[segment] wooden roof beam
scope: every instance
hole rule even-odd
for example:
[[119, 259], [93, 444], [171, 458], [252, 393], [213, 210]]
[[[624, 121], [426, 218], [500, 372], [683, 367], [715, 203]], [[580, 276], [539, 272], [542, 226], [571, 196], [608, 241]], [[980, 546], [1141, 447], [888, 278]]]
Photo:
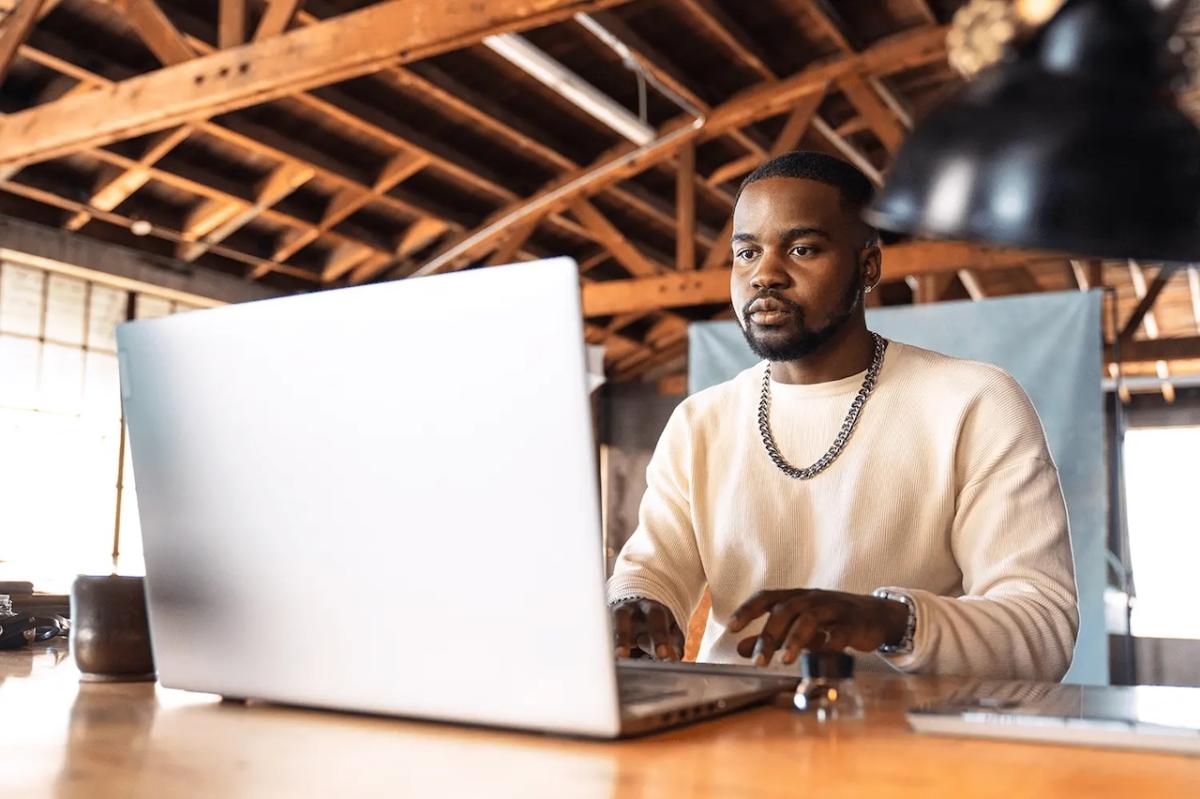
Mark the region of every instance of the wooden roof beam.
[[[42, 189], [8, 180], [0, 181], [0, 188], [23, 197], [74, 213], [88, 211], [97, 219], [120, 227], [131, 228], [136, 220], [120, 214], [89, 208], [80, 202], [72, 200]], [[229, 259], [253, 267], [262, 264], [266, 260], [223, 246], [213, 246], [210, 251]], [[288, 265], [272, 265], [275, 270], [293, 277], [313, 281], [316, 277], [312, 272]], [[177, 244], [183, 240], [181, 234], [158, 225], [154, 225], [148, 234]]]
[[881, 186], [883, 182], [882, 172], [856, 147], [840, 135], [822, 118], [818, 116], [812, 122], [813, 128], [823, 137], [847, 160], [853, 164], [861, 171], [877, 186]]
[[634, 247], [611, 221], [598, 210], [592, 203], [582, 198], [577, 198], [571, 205], [572, 212], [583, 225], [593, 232], [597, 241], [607, 248], [614, 258], [632, 274], [639, 276], [650, 276], [664, 271], [658, 268]]
[[0, 36], [0, 81], [2, 83], [20, 47], [28, 36], [37, 20], [44, 0], [22, 0], [4, 21], [4, 26]]
[[254, 41], [261, 41], [268, 38], [280, 35], [286, 31], [300, 7], [302, 0], [269, 0], [267, 7], [254, 33]]
[[891, 110], [884, 102], [874, 88], [862, 75], [853, 73], [843, 76], [838, 82], [838, 87], [860, 115], [865, 119], [869, 127], [888, 151], [894, 155], [905, 137], [904, 129]]
[[92, 92], [70, 97], [12, 115], [0, 131], [0, 166], [31, 163], [153, 132], [197, 119], [267, 102], [297, 92], [367, 74], [387, 65], [425, 58], [477, 42], [493, 33], [538, 27], [561, 20], [578, 12], [618, 5], [626, 0], [472, 0], [470, 4], [444, 3], [433, 7], [404, 0], [391, 0], [232, 50], [222, 51], [120, 82], [101, 97]]
[[[613, 314], [647, 312], [659, 309], [729, 302], [731, 273], [729, 269], [713, 269], [686, 273], [676, 273], [640, 279], [604, 281], [586, 284], [583, 291], [584, 314], [588, 316], [605, 316]], [[982, 270], [1011, 268], [1029, 261], [1046, 258], [1061, 259], [1059, 255], [1015, 250], [995, 250], [957, 242], [926, 242], [922, 241], [883, 247], [883, 281], [901, 280], [910, 275], [939, 274], [955, 275], [960, 269]]]
[[264, 211], [288, 196], [313, 177], [314, 171], [309, 168], [290, 163], [285, 163], [275, 168], [259, 185], [255, 191], [255, 199], [253, 205], [239, 212], [194, 243], [183, 247], [178, 256], [182, 261], [193, 261], [246, 225]]
[[1157, 321], [1152, 314], [1152, 308], [1170, 280], [1181, 265], [1173, 263], [1163, 264], [1149, 287], [1146, 287], [1143, 275], [1139, 281], [1138, 276], [1143, 274], [1139, 265], [1131, 261], [1129, 265], [1135, 288], [1135, 292], [1139, 298], [1139, 302], [1122, 328], [1120, 335], [1123, 340], [1131, 340], [1139, 326], [1145, 325], [1147, 337], [1157, 339], [1159, 331]]
[[685, 9], [726, 47], [739, 60], [764, 80], [774, 80], [776, 75], [757, 54], [758, 48], [746, 32], [712, 0], [679, 0], [681, 6]]
[[[412, 254], [430, 245], [448, 230], [448, 225], [442, 220], [428, 217], [419, 219], [407, 228], [393, 252], [379, 257], [374, 256], [366, 262], [356, 268], [350, 273], [349, 282], [354, 285], [368, 281], [387, 270], [398, 260], [403, 260]], [[330, 275], [330, 280], [337, 279], [337, 276]]]
[[931, 28], [890, 38], [854, 56], [836, 58], [782, 80], [766, 82], [746, 90], [711, 111], [700, 128], [696, 129], [690, 116], [682, 114], [659, 128], [659, 138], [646, 148], [636, 148], [631, 144], [623, 144], [613, 148], [586, 167], [551, 181], [532, 196], [501, 209], [488, 217], [480, 227], [456, 244], [446, 248], [417, 271], [421, 275], [450, 269], [464, 257], [470, 258], [491, 250], [507, 224], [531, 213], [566, 207], [577, 196], [590, 196], [659, 162], [672, 157], [688, 142], [709, 140], [726, 132], [790, 110], [806, 95], [822, 90], [831, 81], [850, 71], [873, 72], [903, 71], [945, 56], [945, 28]]
[[846, 53], [851, 53], [859, 49], [852, 40], [848, 28], [836, 10], [825, 0], [804, 0], [804, 6], [810, 17], [825, 34], [840, 50]]
[[[128, 168], [110, 167], [110, 174], [98, 183], [85, 205], [107, 211], [114, 210], [150, 180], [152, 176], [150, 168], [191, 134], [194, 129], [189, 125], [183, 125], [177, 128], [156, 134], [150, 145], [136, 163]], [[78, 231], [93, 218], [87, 211], [75, 214], [63, 225], [68, 231]]]
[[[819, 90], [803, 96], [789, 114], [783, 127], [768, 151], [763, 161], [776, 157], [795, 148], [814, 119], [818, 110], [826, 95], [827, 85], [820, 85]], [[729, 217], [703, 262], [703, 269], [713, 269], [731, 262], [732, 255], [729, 248], [733, 222], [732, 209]]]
[[122, 6], [126, 20], [159, 61], [167, 66], [183, 63], [194, 58], [197, 54], [154, 0], [122, 0]]
[[[97, 189], [98, 203], [78, 204], [76, 211], [67, 223], [70, 229], [79, 229], [94, 217], [92, 210], [112, 210], [145, 183], [146, 176], [177, 188], [207, 198], [190, 215], [178, 237], [179, 242], [193, 242], [251, 204], [245, 200], [209, 186], [159, 169], [155, 163], [178, 143], [174, 138], [190, 132], [191, 125], [184, 125], [174, 131], [164, 132], [147, 150], [140, 160], [135, 162], [107, 149], [92, 149], [85, 152], [113, 168], [114, 179], [104, 181]], [[234, 145], [262, 155], [312, 168], [328, 179], [366, 194], [371, 194], [371, 188], [348, 178], [343, 171], [324, 168], [209, 122], [201, 122], [194, 127]], [[75, 80], [88, 89], [114, 85], [108, 79], [30, 46], [22, 46], [21, 53], [37, 63]], [[291, 241], [303, 236], [306, 244], [323, 235], [332, 239], [335, 247], [343, 248], [347, 245], [374, 246], [331, 231], [318, 232], [311, 223], [266, 208], [261, 215], [292, 229], [292, 236], [284, 237]], [[421, 216], [424, 212], [384, 193], [378, 193], [376, 201], [395, 207], [403, 213]], [[260, 277], [270, 270], [270, 261], [255, 257], [247, 262], [254, 266], [253, 276]], [[313, 273], [288, 267], [280, 263], [276, 271], [311, 279]], [[205, 46], [192, 39], [189, 44]]]

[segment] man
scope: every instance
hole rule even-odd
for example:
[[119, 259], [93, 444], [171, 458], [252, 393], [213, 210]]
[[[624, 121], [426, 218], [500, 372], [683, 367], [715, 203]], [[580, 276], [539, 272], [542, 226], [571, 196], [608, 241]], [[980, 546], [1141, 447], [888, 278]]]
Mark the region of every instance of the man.
[[863, 299], [881, 280], [881, 253], [875, 233], [860, 218], [873, 189], [861, 172], [836, 158], [797, 151], [774, 159], [746, 177], [734, 207], [732, 305], [752, 350], [766, 361], [681, 403], [668, 422], [648, 469], [638, 528], [622, 550], [608, 588], [620, 657], [642, 652], [672, 661], [682, 656], [682, 630], [708, 585], [713, 606], [701, 645], [700, 661], [791, 664], [804, 649], [874, 651], [895, 670], [1058, 681], [1070, 664], [1078, 622], [1073, 566], [1061, 489], [1036, 412], [1019, 385], [999, 367], [956, 359], [876, 337], [866, 328]]

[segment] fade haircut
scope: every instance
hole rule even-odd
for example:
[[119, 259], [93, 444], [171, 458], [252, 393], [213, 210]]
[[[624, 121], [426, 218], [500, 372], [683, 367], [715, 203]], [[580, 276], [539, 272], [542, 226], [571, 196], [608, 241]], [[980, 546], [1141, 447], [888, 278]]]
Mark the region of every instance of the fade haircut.
[[[759, 166], [742, 181], [735, 197], [735, 204], [747, 186], [758, 181], [773, 178], [807, 179], [831, 185], [839, 190], [845, 207], [859, 218], [873, 197], [874, 187], [863, 172], [851, 164], [838, 158], [814, 151], [792, 151], [776, 157]], [[869, 242], [875, 242], [878, 238], [877, 232], [867, 224]]]

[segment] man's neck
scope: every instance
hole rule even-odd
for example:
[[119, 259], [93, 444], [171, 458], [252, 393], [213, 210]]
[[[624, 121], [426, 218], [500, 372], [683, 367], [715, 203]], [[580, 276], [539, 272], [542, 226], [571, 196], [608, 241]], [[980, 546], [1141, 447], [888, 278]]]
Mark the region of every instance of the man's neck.
[[852, 320], [822, 347], [799, 360], [771, 362], [771, 372], [773, 381], [786, 384], [815, 384], [839, 380], [866, 370], [874, 358], [874, 340], [862, 320]]

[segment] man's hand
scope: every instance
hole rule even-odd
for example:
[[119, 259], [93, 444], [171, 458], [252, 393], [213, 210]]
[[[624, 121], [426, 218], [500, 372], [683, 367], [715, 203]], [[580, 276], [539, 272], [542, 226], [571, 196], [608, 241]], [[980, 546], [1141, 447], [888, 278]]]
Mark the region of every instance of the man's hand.
[[803, 649], [839, 651], [849, 647], [862, 651], [872, 651], [885, 644], [897, 644], [904, 636], [908, 619], [908, 609], [903, 603], [871, 596], [824, 590], [791, 589], [761, 591], [748, 600], [733, 613], [727, 630], [738, 633], [752, 621], [765, 614], [769, 616], [760, 634], [740, 640], [737, 647], [740, 656], [753, 658], [756, 666], [767, 666], [777, 651], [783, 650], [783, 664], [792, 664]]
[[667, 607], [653, 599], [629, 599], [612, 607], [615, 635], [615, 651], [617, 657], [634, 657], [644, 653], [654, 659], [664, 661], [678, 661], [682, 659], [684, 648], [684, 636]]

